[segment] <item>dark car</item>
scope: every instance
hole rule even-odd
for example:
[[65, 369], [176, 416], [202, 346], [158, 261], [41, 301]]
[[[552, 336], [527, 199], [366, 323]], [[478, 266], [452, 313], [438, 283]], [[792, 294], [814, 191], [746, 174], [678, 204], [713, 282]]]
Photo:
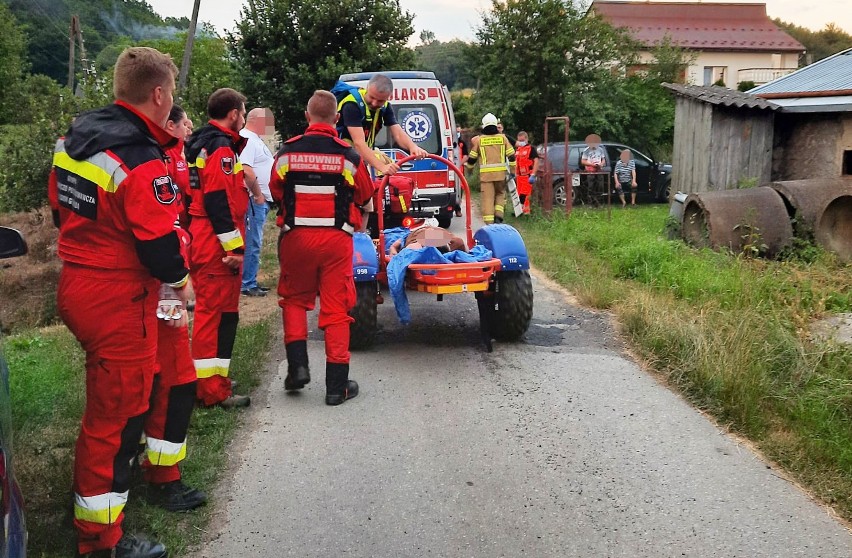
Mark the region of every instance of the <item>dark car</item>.
[[[24, 516], [22, 495], [14, 474], [12, 455], [12, 436], [9, 385], [9, 372], [2, 349], [0, 344], [0, 518], [2, 522], [0, 533], [0, 558], [24, 558], [26, 554], [26, 543], [27, 537]], [[17, 230], [0, 226], [0, 260], [26, 254], [27, 248], [22, 236]]]
[[[638, 187], [637, 202], [668, 202], [672, 169], [670, 164], [658, 162], [632, 147], [610, 142], [601, 142], [606, 152], [606, 162], [602, 170], [612, 173], [616, 162], [624, 148], [629, 150], [635, 163]], [[545, 159], [549, 158], [553, 168], [553, 188], [554, 204], [564, 207], [566, 200], [566, 192], [564, 180], [564, 171], [565, 146], [564, 142], [548, 144], [546, 154], [543, 145], [538, 147], [539, 155]], [[580, 156], [587, 146], [585, 142], [569, 142], [568, 151], [568, 170], [575, 173], [580, 171]], [[581, 175], [572, 174], [572, 200], [574, 205], [596, 200], [592, 200], [589, 193], [585, 191], [585, 181], [580, 181]], [[617, 200], [613, 186], [611, 194]], [[606, 192], [597, 194], [605, 198]], [[615, 186], [614, 176], [611, 183]]]

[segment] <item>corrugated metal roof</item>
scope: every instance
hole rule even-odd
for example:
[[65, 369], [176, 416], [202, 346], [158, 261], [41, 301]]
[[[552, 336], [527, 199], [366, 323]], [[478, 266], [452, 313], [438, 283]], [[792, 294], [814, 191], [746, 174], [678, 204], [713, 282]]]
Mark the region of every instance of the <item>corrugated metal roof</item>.
[[805, 97], [799, 97], [772, 99], [772, 103], [781, 107], [781, 112], [788, 113], [794, 112], [799, 113], [842, 112], [852, 112], [852, 95], [845, 95], [843, 96]]
[[676, 46], [698, 50], [804, 52], [803, 45], [775, 25], [766, 15], [766, 4], [707, 3], [657, 2], [618, 2], [603, 0], [594, 0], [589, 10], [601, 16], [616, 27], [626, 28], [632, 37], [646, 47], [652, 47], [660, 43], [668, 35]]
[[675, 84], [666, 83], [662, 85], [679, 95], [716, 105], [739, 107], [743, 107], [762, 110], [778, 110], [780, 107], [774, 103], [746, 93], [717, 86], [706, 86]]
[[848, 49], [814, 63], [789, 74], [750, 90], [749, 93], [760, 95], [790, 94], [789, 97], [795, 97], [797, 93], [814, 94], [824, 93], [842, 94], [852, 91], [852, 49]]

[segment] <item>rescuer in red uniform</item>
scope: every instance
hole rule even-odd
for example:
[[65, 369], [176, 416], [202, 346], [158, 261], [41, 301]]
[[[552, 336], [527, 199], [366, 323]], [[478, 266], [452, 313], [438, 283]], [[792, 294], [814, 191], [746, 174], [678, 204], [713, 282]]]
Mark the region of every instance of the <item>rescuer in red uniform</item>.
[[537, 150], [529, 144], [529, 138], [527, 132], [521, 131], [517, 134], [516, 149], [516, 160], [517, 178], [516, 182], [518, 194], [523, 207], [523, 214], [530, 214], [530, 201], [532, 193], [532, 187], [536, 180], [536, 176], [538, 172], [539, 161]]
[[244, 141], [238, 132], [245, 124], [245, 97], [233, 89], [223, 88], [214, 92], [208, 99], [209, 123], [193, 134], [186, 144], [185, 152], [190, 168], [191, 205], [189, 210], [192, 241], [190, 255], [190, 269], [196, 289], [196, 302], [192, 341], [192, 354], [198, 379], [197, 397], [203, 406], [243, 407], [250, 404], [250, 397], [232, 394], [229, 370], [239, 317], [238, 312], [244, 244], [244, 222], [249, 199], [238, 154]]
[[[180, 318], [158, 319], [158, 336], [157, 359], [159, 370], [155, 377], [149, 410], [144, 425], [146, 448], [142, 465], [145, 480], [149, 483], [149, 500], [170, 511], [188, 511], [206, 503], [206, 493], [183, 484], [179, 463], [186, 457], [186, 438], [196, 394], [197, 377], [190, 350], [188, 323], [185, 306], [179, 310]], [[184, 123], [187, 115], [179, 105], [173, 105], [164, 129], [179, 141], [166, 150], [168, 171], [179, 193], [177, 208], [182, 219], [186, 218], [185, 195], [189, 188], [189, 172], [183, 152], [184, 142], [188, 130]], [[190, 238], [186, 231], [177, 226], [183, 254], [186, 260]]]
[[175, 228], [177, 191], [167, 172], [162, 146], [173, 139], [163, 129], [172, 105], [177, 69], [169, 56], [149, 47], [126, 48], [115, 64], [113, 105], [80, 115], [57, 145], [53, 161], [55, 199], [60, 227], [58, 253], [63, 262], [57, 297], [59, 313], [86, 353], [86, 406], [76, 447], [74, 473], [74, 522], [78, 532], [78, 548], [81, 555], [133, 558], [161, 558], [167, 556], [164, 545], [122, 533], [123, 510], [128, 497], [130, 461], [134, 458], [148, 408], [156, 365], [158, 338], [157, 316], [158, 294], [161, 282], [172, 286], [184, 303], [191, 294], [186, 267]]
[[335, 126], [338, 117], [336, 97], [327, 91], [316, 91], [308, 102], [306, 116], [309, 125], [304, 135], [287, 140], [277, 154], [270, 183], [273, 198], [279, 205], [278, 223], [282, 228], [279, 252], [281, 275], [278, 288], [282, 310], [288, 366], [285, 390], [299, 390], [310, 381], [307, 347], [307, 310], [313, 310], [318, 293], [320, 298], [319, 327], [325, 331], [326, 366], [326, 404], [338, 405], [358, 394], [358, 383], [349, 379], [349, 342], [351, 318], [348, 314], [356, 302], [352, 268], [353, 246], [351, 235], [360, 225], [362, 216], [361, 208], [373, 197], [373, 186], [362, 166], [361, 158], [355, 150], [337, 137]]

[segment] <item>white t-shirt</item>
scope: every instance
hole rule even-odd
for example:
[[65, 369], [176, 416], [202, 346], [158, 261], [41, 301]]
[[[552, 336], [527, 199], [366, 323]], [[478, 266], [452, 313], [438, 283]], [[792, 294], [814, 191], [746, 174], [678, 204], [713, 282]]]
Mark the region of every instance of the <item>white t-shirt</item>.
[[240, 162], [244, 165], [251, 166], [257, 178], [261, 191], [268, 202], [272, 201], [271, 192], [269, 186], [274, 158], [271, 152], [258, 134], [244, 128], [239, 132], [242, 137], [247, 138], [247, 144], [239, 156]]

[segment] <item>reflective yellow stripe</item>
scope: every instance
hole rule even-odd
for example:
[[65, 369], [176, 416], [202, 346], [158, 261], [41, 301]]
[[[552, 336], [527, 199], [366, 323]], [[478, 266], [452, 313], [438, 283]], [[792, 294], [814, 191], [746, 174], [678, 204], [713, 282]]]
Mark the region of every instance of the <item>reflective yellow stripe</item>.
[[494, 205], [495, 213], [498, 213], [496, 212], [502, 213], [504, 210], [504, 206], [500, 205]]
[[243, 170], [243, 166], [241, 162], [238, 159], [237, 161], [234, 165], [234, 172], [235, 174], [240, 172]]
[[229, 369], [230, 359], [209, 358], [211, 359], [195, 359], [194, 362], [198, 379], [199, 378], [208, 378], [216, 375], [226, 377], [229, 375]]
[[79, 494], [75, 494], [75, 502], [74, 507], [75, 519], [95, 523], [107, 525], [115, 523], [123, 510], [128, 498], [128, 492], [118, 493], [110, 493], [87, 497], [80, 496]]
[[217, 237], [225, 251], [230, 251], [245, 245], [238, 229], [227, 233], [217, 234]]
[[[72, 158], [63, 151], [54, 154], [53, 165], [83, 178], [95, 184], [105, 191], [113, 194], [126, 176], [123, 171], [120, 172], [119, 164], [115, 162], [115, 169], [104, 168], [103, 163], [103, 157], [110, 158], [106, 154], [100, 153], [93, 157], [83, 161], [79, 161]], [[97, 161], [100, 165], [96, 163], [93, 159], [101, 159]]]
[[186, 455], [186, 442], [178, 443], [152, 438], [149, 435], [147, 442], [146, 454], [149, 462], [153, 465], [166, 467], [175, 465], [184, 459]]
[[200, 169], [205, 168], [206, 164], [206, 159], [201, 157], [198, 157], [195, 162], [194, 165], [190, 162], [189, 167], [194, 166]]

